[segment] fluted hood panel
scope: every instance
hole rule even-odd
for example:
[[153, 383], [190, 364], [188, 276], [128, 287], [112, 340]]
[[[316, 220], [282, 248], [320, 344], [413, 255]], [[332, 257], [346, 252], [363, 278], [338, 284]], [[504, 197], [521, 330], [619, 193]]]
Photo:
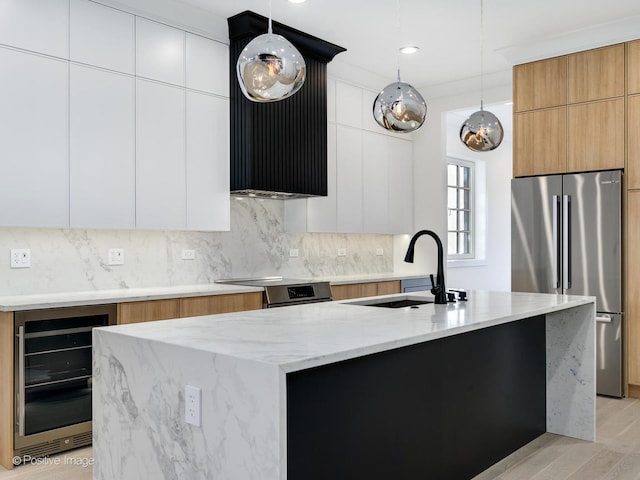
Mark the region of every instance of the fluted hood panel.
[[254, 37], [267, 32], [268, 19], [249, 11], [228, 18], [230, 45], [230, 97], [231, 153], [230, 178], [231, 194], [272, 198], [295, 198], [327, 195], [327, 63], [337, 54], [345, 49], [273, 21], [273, 33], [282, 35], [294, 45], [304, 57], [307, 69], [305, 82], [299, 92], [284, 100], [270, 103], [253, 103], [242, 94], [236, 75], [236, 61], [244, 48]]

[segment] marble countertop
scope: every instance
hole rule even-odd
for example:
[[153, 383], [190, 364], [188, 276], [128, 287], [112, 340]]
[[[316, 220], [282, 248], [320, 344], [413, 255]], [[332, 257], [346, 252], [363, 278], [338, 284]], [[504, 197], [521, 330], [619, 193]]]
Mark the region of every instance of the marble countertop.
[[[393, 309], [349, 304], [355, 300], [311, 304], [279, 308], [117, 326], [102, 328], [99, 334], [122, 335], [135, 338], [140, 342], [155, 342], [204, 351], [263, 364], [276, 365], [286, 372], [294, 371], [431, 340], [595, 302], [593, 297], [522, 293], [471, 291], [468, 301], [444, 305], [426, 304], [416, 308]], [[410, 293], [409, 297], [432, 297], [426, 293]]]
[[143, 288], [133, 288], [72, 292], [50, 293], [8, 296], [0, 296], [0, 311], [15, 311], [50, 308], [92, 305], [103, 303], [115, 303], [173, 298], [255, 292], [262, 292], [263, 288], [221, 284], [205, 284], [203, 285], [191, 285]]
[[[116, 289], [73, 292], [44, 293], [24, 295], [0, 296], [0, 311], [17, 311], [35, 309], [91, 305], [103, 303], [115, 303], [187, 297], [255, 292], [263, 291], [262, 287], [253, 287], [213, 283], [208, 284]], [[309, 278], [302, 280], [319, 281], [329, 281], [334, 285], [344, 284], [407, 279], [424, 277], [426, 275], [402, 275], [389, 273]]]

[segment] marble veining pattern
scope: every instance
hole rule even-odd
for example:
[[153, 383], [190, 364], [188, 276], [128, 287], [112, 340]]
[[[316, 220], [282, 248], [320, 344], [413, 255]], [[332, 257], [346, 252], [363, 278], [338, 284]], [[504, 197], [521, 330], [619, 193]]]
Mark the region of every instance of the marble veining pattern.
[[596, 369], [595, 358], [596, 354], [595, 331], [595, 305], [583, 305], [567, 311], [548, 314], [546, 322], [547, 356], [547, 431], [595, 442], [595, 387]]
[[[203, 478], [286, 480], [286, 372], [302, 369], [540, 315], [547, 315], [547, 418], [549, 431], [593, 441], [595, 433], [595, 347], [594, 343], [595, 309], [593, 297], [471, 291], [469, 302], [450, 305], [427, 305], [417, 309], [389, 309], [330, 303], [99, 328], [94, 330], [94, 478], [98, 480], [153, 478], [166, 479]], [[201, 429], [184, 423], [184, 386], [188, 384], [202, 388], [203, 420]]]
[[[393, 235], [289, 234], [284, 231], [284, 201], [231, 198], [231, 230], [227, 232], [207, 232], [17, 228], [0, 227], [0, 251], [8, 252], [12, 248], [31, 248], [32, 267], [28, 269], [10, 269], [7, 262], [0, 267], [0, 296], [60, 292], [200, 284], [207, 284], [221, 278], [279, 275], [289, 277], [306, 277], [384, 273], [393, 271]], [[108, 266], [107, 253], [109, 248], [125, 248], [125, 264], [121, 266]], [[182, 249], [196, 250], [196, 260], [181, 260]], [[347, 248], [347, 257], [337, 257], [338, 248]], [[290, 248], [299, 249], [299, 257], [289, 257]], [[378, 247], [383, 248], [384, 256], [375, 255]]]
[[[281, 440], [278, 385], [280, 375], [276, 367], [231, 358], [198, 350], [141, 341], [133, 337], [122, 338], [116, 343], [106, 342], [97, 334], [94, 345], [94, 423], [93, 440], [94, 456], [101, 459], [94, 466], [94, 479], [100, 480], [149, 478], [173, 480], [185, 479], [204, 480], [219, 478], [234, 480], [279, 478]], [[184, 421], [184, 387], [188, 384], [202, 389], [202, 427], [191, 426]], [[111, 422], [115, 415], [119, 422]]]
[[[417, 309], [391, 309], [350, 305], [349, 301], [324, 303], [181, 319], [178, 323], [172, 320], [115, 326], [107, 330], [121, 334], [224, 354], [259, 362], [277, 364], [286, 371], [291, 371], [430, 340], [582, 305], [590, 301], [590, 297], [475, 291], [469, 291], [469, 301], [445, 305], [426, 304]], [[415, 293], [410, 296], [431, 297], [429, 293]]]

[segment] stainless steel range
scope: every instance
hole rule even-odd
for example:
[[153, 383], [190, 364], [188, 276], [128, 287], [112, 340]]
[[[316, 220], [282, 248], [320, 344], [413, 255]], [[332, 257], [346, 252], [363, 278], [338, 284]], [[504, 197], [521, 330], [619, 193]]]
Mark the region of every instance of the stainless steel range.
[[229, 279], [217, 280], [216, 283], [232, 284], [259, 287], [264, 287], [263, 302], [264, 308], [269, 308], [312, 303], [324, 302], [332, 300], [332, 295], [330, 283], [326, 281], [316, 281], [292, 279], [288, 279], [278, 276], [253, 279]]

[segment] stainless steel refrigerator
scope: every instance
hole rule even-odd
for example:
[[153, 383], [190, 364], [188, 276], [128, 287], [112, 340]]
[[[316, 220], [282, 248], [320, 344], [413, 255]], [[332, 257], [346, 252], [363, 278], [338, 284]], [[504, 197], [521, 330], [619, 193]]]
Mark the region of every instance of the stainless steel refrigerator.
[[597, 394], [620, 397], [623, 393], [622, 284], [622, 223], [622, 171], [604, 171], [599, 172], [520, 178], [512, 180], [512, 291], [532, 292], [596, 296]]

